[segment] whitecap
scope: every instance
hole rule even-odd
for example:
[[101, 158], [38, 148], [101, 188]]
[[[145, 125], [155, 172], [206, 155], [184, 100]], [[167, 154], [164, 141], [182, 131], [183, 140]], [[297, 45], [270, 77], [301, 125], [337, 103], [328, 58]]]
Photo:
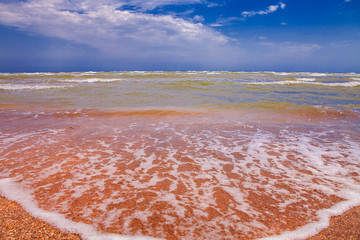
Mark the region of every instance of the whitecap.
[[293, 75], [295, 73], [281, 72], [268, 72], [274, 74], [274, 75], [283, 76]]
[[296, 78], [296, 80], [301, 81], [311, 82], [316, 80], [316, 78]]
[[119, 78], [114, 79], [110, 79], [94, 78], [90, 78], [88, 79], [66, 79], [61, 81], [65, 82], [69, 82], [80, 83], [85, 82], [90, 83], [107, 82], [111, 82], [122, 81], [125, 79], [117, 79]]
[[307, 81], [302, 80], [302, 81], [296, 80], [298, 81], [293, 81], [287, 80], [289, 81], [281, 81], [263, 82], [265, 81], [259, 82], [245, 82], [242, 84], [251, 85], [282, 85], [301, 84], [306, 84], [323, 86], [336, 87], [356, 87], [360, 86], [360, 82], [351, 81], [351, 82], [332, 83], [315, 82]]
[[26, 84], [11, 85], [5, 84], [7, 85], [0, 85], [0, 89], [5, 90], [41, 90], [45, 89], [60, 88], [72, 87], [73, 86], [67, 85], [68, 86], [62, 85], [24, 85]]
[[309, 72], [304, 72], [306, 73], [302, 73], [309, 76], [318, 77], [324, 77], [329, 75], [327, 73], [323, 73]]

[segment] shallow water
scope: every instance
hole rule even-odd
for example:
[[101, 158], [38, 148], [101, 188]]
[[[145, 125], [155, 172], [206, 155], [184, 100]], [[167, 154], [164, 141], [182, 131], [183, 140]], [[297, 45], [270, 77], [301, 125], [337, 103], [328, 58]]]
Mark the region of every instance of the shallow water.
[[[107, 73], [76, 73], [0, 74], [1, 123], [0, 128], [0, 177], [12, 179], [25, 195], [30, 195], [41, 209], [63, 214], [67, 219], [92, 225], [100, 232], [148, 236], [171, 239], [251, 239], [276, 235], [295, 230], [311, 223], [324, 223], [322, 210], [342, 206], [341, 211], [360, 203], [360, 115], [358, 111], [360, 102], [360, 75], [356, 74], [209, 72], [121, 72]], [[303, 238], [317, 232], [304, 233]]]
[[86, 73], [50, 73], [16, 74], [0, 74], [0, 103], [24, 103], [28, 105], [38, 106], [40, 104], [44, 107], [66, 108], [115, 109], [133, 107], [148, 107], [152, 108], [175, 107], [227, 107], [235, 104], [250, 105], [260, 102], [288, 103], [313, 106], [333, 106], [359, 108], [360, 99], [358, 93], [360, 85], [360, 74], [330, 74], [308, 73], [274, 73], [270, 72], [258, 73], [236, 72], [97, 72], [90, 72]]

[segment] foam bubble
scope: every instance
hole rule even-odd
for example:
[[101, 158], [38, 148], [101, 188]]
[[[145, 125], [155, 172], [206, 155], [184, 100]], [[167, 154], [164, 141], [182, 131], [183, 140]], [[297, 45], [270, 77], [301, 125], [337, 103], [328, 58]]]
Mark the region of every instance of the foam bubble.
[[90, 240], [141, 240], [154, 240], [158, 238], [156, 238], [141, 236], [129, 236], [123, 235], [102, 233], [98, 232], [90, 225], [78, 222], [75, 222], [65, 218], [64, 216], [58, 213], [50, 212], [44, 210], [39, 208], [36, 203], [33, 199], [31, 195], [27, 193], [23, 190], [16, 184], [14, 179], [10, 178], [6, 178], [4, 179], [0, 179], [0, 192], [8, 199], [12, 201], [18, 202], [25, 210], [33, 216], [54, 225], [60, 229], [66, 231], [78, 234], [85, 239]]

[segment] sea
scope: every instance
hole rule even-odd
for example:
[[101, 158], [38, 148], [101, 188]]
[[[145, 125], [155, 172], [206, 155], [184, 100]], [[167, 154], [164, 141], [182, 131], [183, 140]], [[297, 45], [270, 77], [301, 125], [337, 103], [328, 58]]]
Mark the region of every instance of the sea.
[[330, 218], [360, 204], [360, 73], [182, 71], [126, 71], [122, 72], [72, 72], [0, 73], [0, 194], [7, 198], [20, 203], [27, 212], [62, 229], [78, 233], [86, 239], [306, 239], [328, 226]]

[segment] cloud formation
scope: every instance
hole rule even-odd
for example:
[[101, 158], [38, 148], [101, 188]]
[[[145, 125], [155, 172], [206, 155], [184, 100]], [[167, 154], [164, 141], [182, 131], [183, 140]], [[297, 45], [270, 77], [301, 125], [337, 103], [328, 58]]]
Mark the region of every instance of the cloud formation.
[[[35, 37], [41, 36], [46, 38], [45, 42], [60, 39], [64, 40], [50, 49], [41, 48], [40, 68], [56, 59], [66, 62], [73, 62], [82, 66], [98, 66], [98, 69], [108, 69], [111, 64], [112, 69], [171, 70], [185, 70], [218, 69], [225, 70], [254, 69], [259, 70], [280, 68], [283, 63], [298, 66], [298, 61], [306, 62], [321, 50], [321, 46], [313, 43], [307, 43], [271, 41], [271, 38], [257, 38], [239, 35], [237, 39], [232, 39], [202, 23], [206, 21], [202, 15], [187, 14], [185, 18], [175, 14], [151, 14], [151, 11], [142, 11], [141, 9], [154, 9], [169, 4], [202, 4], [208, 7], [215, 7], [205, 0], [151, 0], [146, 2], [137, 0], [29, 0], [25, 1], [15, 0], [0, 1], [0, 25], [15, 27], [16, 31], [25, 32]], [[217, 22], [219, 26], [242, 20], [251, 16], [269, 14], [285, 7], [284, 3], [280, 2], [276, 5], [271, 5], [265, 11], [248, 12], [241, 17], [224, 18]], [[17, 58], [26, 59], [31, 67], [34, 55], [31, 49], [27, 49], [25, 44], [24, 53], [20, 50]], [[10, 49], [7, 54], [0, 55], [0, 62], [8, 64], [10, 57], [14, 55], [14, 49]], [[135, 10], [124, 10], [131, 5], [136, 6]]]
[[285, 3], [281, 2], [277, 3], [279, 4], [268, 6], [266, 10], [254, 11], [244, 11], [241, 13], [242, 17], [222, 17], [217, 19], [215, 23], [210, 24], [211, 27], [221, 27], [226, 25], [230, 25], [237, 22], [241, 22], [245, 20], [246, 18], [251, 17], [257, 15], [267, 15], [276, 11], [280, 9], [284, 9], [286, 5]]
[[[24, 2], [0, 3], [0, 24], [15, 27], [22, 31], [49, 37], [55, 37], [90, 46], [114, 56], [140, 56], [144, 58], [152, 56], [163, 58], [180, 58], [191, 61], [209, 61], [219, 52], [232, 52], [228, 49], [229, 39], [225, 36], [201, 24], [168, 15], [155, 15], [139, 12], [125, 11], [120, 8], [126, 4], [139, 4], [139, 7], [148, 9], [167, 4], [199, 3], [201, 0], [184, 0], [178, 1], [172, 0], [146, 1], [146, 4], [136, 0], [127, 1], [107, 0], [100, 1], [94, 0], [31, 0]], [[197, 21], [201, 21], [200, 17]]]
[[181, 5], [196, 4], [205, 3], [205, 1], [203, 0], [146, 0], [148, 1], [140, 0], [125, 0], [123, 5], [134, 6], [138, 8], [143, 11], [152, 10], [159, 7], [169, 5]]
[[284, 9], [286, 5], [285, 3], [280, 2], [276, 5], [272, 5], [268, 6], [266, 10], [252, 11], [244, 11], [240, 14], [244, 17], [251, 17], [257, 15], [266, 15], [270, 13], [272, 13], [276, 11], [280, 8], [280, 9]]

